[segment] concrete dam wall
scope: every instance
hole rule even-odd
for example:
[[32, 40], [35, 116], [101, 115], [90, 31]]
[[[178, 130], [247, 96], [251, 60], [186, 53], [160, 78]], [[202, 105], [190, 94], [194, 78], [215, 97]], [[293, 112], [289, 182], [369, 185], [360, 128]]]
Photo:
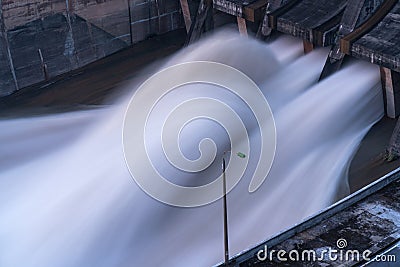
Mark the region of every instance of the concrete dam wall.
[[160, 34], [183, 27], [183, 19], [178, 0], [50, 0], [0, 0], [0, 97], [8, 95], [19, 89], [83, 66], [113, 53], [139, 41], [146, 39], [149, 35]]

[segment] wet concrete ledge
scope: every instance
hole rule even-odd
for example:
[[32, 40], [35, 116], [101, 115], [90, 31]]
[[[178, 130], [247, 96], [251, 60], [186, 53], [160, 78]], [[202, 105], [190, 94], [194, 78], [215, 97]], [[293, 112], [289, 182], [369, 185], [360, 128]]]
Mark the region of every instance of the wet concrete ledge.
[[[296, 262], [286, 261], [279, 261], [276, 256], [271, 260], [261, 261], [257, 255], [267, 247], [269, 252], [283, 250], [287, 252], [294, 250], [301, 252], [312, 250], [316, 252], [318, 259], [322, 250], [333, 249], [347, 251], [358, 250], [361, 254], [367, 250], [371, 251], [370, 259], [380, 254], [400, 241], [400, 167], [366, 187], [352, 194], [344, 199], [322, 211], [318, 214], [262, 243], [232, 258], [230, 266], [331, 266], [352, 266], [367, 263], [362, 257], [356, 259], [343, 257], [333, 261], [328, 257], [321, 257], [324, 259], [317, 261], [300, 261]], [[342, 248], [338, 247], [338, 240], [346, 240], [346, 246]]]

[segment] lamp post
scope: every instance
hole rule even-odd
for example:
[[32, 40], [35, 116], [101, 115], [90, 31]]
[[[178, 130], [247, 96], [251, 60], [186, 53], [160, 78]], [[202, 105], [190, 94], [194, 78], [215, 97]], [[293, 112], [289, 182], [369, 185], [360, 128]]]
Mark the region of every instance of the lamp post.
[[[228, 225], [227, 206], [227, 202], [226, 181], [226, 172], [225, 174], [226, 168], [226, 164], [225, 157], [226, 153], [230, 152], [232, 151], [224, 151], [222, 160], [222, 164], [223, 184], [223, 209], [224, 229], [224, 258], [225, 266], [229, 266], [229, 254]], [[247, 156], [243, 153], [239, 152], [235, 154], [240, 158], [244, 158]]]

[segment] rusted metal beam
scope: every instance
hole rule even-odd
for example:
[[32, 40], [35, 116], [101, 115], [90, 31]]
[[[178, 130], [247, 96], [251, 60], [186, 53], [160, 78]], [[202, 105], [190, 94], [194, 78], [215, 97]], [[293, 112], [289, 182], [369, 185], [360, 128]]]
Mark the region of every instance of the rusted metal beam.
[[239, 31], [241, 35], [247, 37], [248, 35], [246, 21], [244, 18], [237, 17], [237, 22]]
[[305, 54], [310, 53], [314, 48], [314, 47], [313, 43], [310, 42], [306, 40], [303, 40], [304, 55]]
[[263, 17], [267, 4], [267, 0], [260, 0], [246, 6], [244, 6], [243, 14], [245, 19], [249, 21], [254, 22], [260, 21]]
[[188, 31], [189, 33], [192, 22], [191, 17], [190, 10], [188, 2], [188, 0], [180, 0], [180, 3], [184, 20], [185, 25], [187, 33]]
[[381, 67], [380, 70], [381, 74], [381, 78], [384, 100], [386, 115], [391, 118], [397, 118], [400, 114], [400, 73], [394, 71], [384, 67]]

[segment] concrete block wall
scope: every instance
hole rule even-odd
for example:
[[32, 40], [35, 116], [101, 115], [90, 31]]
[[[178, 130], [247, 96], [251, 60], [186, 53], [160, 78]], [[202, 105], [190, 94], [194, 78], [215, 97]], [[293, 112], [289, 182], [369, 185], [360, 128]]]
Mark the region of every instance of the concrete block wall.
[[5, 29], [4, 20], [1, 19], [3, 14], [0, 8], [0, 95], [7, 95], [11, 93], [15, 90], [16, 86], [15, 84], [15, 80], [13, 76], [13, 69], [11, 65], [12, 61], [10, 61], [10, 52], [8, 48], [8, 40]]
[[171, 29], [176, 29], [184, 26], [182, 14], [180, 8], [179, 0], [160, 0], [156, 1], [146, 0], [133, 0], [130, 5], [131, 9], [132, 19], [131, 26], [132, 24], [132, 30], [133, 40], [141, 40], [152, 34], [161, 34], [167, 32]]
[[184, 26], [179, 0], [0, 0], [0, 97], [10, 94], [19, 89], [44, 80], [46, 76], [43, 65], [46, 65], [47, 77], [53, 77], [80, 67], [102, 58], [135, 43], [143, 40], [152, 35], [164, 33]]

